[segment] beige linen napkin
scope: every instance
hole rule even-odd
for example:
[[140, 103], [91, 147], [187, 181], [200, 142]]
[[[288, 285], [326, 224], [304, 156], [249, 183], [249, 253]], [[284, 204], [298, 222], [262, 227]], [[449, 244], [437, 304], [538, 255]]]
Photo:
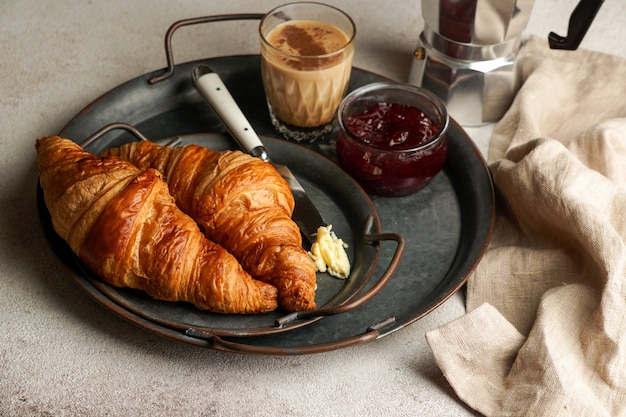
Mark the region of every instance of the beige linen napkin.
[[495, 127], [489, 151], [489, 161], [498, 199], [495, 231], [487, 251], [467, 285], [467, 315], [427, 334], [427, 339], [438, 364], [460, 398], [474, 409], [489, 416], [626, 416], [626, 61], [617, 57], [586, 51], [551, 51], [543, 39], [531, 38], [523, 47], [520, 57], [524, 82], [511, 108]]

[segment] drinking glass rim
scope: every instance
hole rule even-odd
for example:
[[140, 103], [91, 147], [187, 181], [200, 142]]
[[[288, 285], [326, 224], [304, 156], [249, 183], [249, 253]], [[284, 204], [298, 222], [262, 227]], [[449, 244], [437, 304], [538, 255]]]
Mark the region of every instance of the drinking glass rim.
[[[345, 12], [337, 7], [323, 3], [317, 2], [289, 2], [276, 7], [267, 12], [259, 24], [259, 33], [262, 43], [274, 51], [289, 58], [302, 59], [322, 59], [331, 58], [336, 55], [344, 53], [347, 48], [353, 44], [356, 36], [356, 26], [352, 18]], [[318, 55], [299, 55], [286, 52], [274, 46], [269, 42], [267, 40], [262, 30], [263, 24], [267, 18], [269, 16], [277, 10], [284, 7], [293, 5], [311, 5], [322, 6], [327, 8], [336, 10], [346, 18], [352, 28], [352, 33], [345, 45], [343, 45], [340, 49], [326, 54]], [[322, 23], [327, 23], [321, 20], [309, 19], [313, 21], [318, 21]], [[305, 20], [303, 19], [294, 19], [290, 20], [285, 20], [285, 22], [296, 20]], [[339, 29], [347, 36], [349, 36], [340, 27]]]

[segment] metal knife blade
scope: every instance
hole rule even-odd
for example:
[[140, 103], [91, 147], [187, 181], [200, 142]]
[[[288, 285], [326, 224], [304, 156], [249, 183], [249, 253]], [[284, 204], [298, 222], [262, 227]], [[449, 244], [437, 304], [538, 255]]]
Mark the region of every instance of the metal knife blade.
[[271, 162], [277, 170], [289, 183], [295, 202], [295, 206], [292, 218], [299, 227], [304, 238], [311, 244], [315, 242], [318, 227], [327, 225], [317, 208], [307, 195], [303, 187], [287, 166], [274, 163], [270, 158], [262, 142], [217, 73], [208, 66], [203, 64], [197, 64], [192, 71], [192, 79], [195, 87], [217, 114], [241, 148], [253, 156], [258, 157], [267, 162]]

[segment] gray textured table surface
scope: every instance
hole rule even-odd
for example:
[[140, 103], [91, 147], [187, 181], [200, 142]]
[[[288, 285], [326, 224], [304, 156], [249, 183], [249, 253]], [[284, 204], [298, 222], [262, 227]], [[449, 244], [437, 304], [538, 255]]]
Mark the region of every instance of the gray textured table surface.
[[[39, 136], [56, 133], [84, 106], [119, 84], [143, 74], [164, 67], [163, 36], [169, 25], [178, 19], [224, 13], [263, 12], [280, 3], [275, 1], [133, 1], [111, 0], [107, 2], [60, 0], [43, 3], [33, 0], [5, 0], [0, 7], [0, 36], [4, 58], [0, 61], [1, 157], [0, 193], [2, 200], [0, 279], [0, 416], [116, 416], [262, 416], [425, 415], [452, 416], [475, 415], [458, 400], [436, 365], [424, 339], [424, 333], [465, 313], [462, 296], [457, 294], [428, 316], [407, 328], [372, 343], [315, 355], [292, 357], [249, 356], [216, 352], [174, 342], [141, 330], [106, 311], [91, 300], [68, 277], [46, 242], [38, 220], [35, 202], [36, 175], [34, 141]], [[355, 66], [401, 81], [407, 78], [413, 49], [422, 26], [419, 1], [376, 1], [329, 1], [351, 14], [359, 28]], [[175, 38], [177, 62], [209, 57], [257, 52], [255, 21], [239, 25], [223, 24], [186, 30]], [[626, 2], [607, 0], [581, 47], [626, 56], [626, 47], [623, 42]], [[563, 34], [576, 0], [558, 0], [535, 5], [526, 34], [546, 36], [550, 30]], [[467, 130], [481, 148], [486, 150], [489, 128]]]

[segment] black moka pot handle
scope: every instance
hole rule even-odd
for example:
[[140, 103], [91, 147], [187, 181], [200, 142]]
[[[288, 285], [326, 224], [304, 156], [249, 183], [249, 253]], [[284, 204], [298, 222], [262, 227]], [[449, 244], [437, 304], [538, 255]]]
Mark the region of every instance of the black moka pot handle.
[[590, 26], [602, 4], [604, 0], [581, 0], [572, 13], [569, 22], [567, 36], [563, 37], [551, 31], [548, 38], [551, 49], [558, 49], [573, 50], [577, 49]]

